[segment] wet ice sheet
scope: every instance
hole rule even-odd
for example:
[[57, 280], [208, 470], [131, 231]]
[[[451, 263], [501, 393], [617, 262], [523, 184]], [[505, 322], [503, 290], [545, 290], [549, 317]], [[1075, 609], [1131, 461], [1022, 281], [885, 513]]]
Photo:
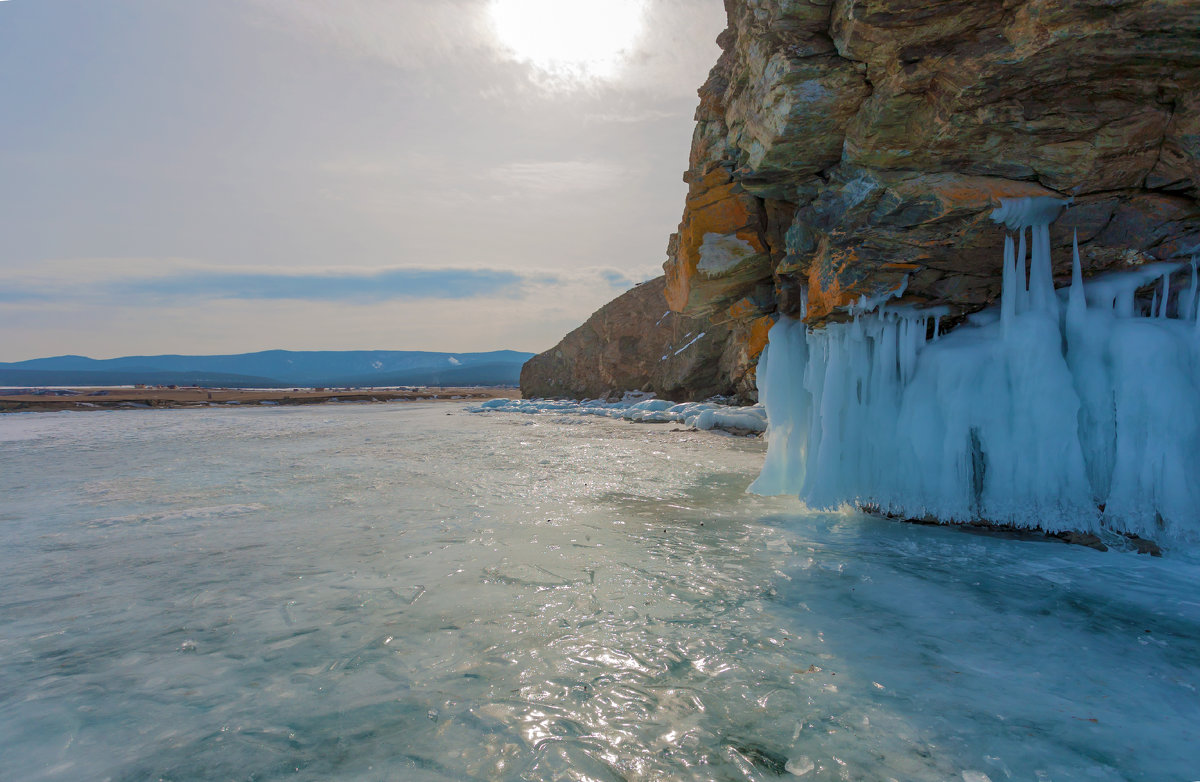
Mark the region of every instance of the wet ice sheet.
[[1200, 571], [1194, 563], [893, 524], [856, 515], [804, 514], [795, 502], [743, 494], [762, 461], [762, 442], [568, 416], [473, 416], [440, 404], [386, 407], [37, 414], [0, 418], [0, 755], [12, 779], [712, 779], [1085, 780], [1192, 779], [1197, 767]]

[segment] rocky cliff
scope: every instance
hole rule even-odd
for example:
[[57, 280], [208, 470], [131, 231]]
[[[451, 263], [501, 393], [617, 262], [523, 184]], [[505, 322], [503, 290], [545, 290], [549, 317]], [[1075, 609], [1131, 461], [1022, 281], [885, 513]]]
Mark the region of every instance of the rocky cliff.
[[[716, 382], [705, 372], [665, 377], [649, 353], [633, 362], [647, 373], [618, 380], [692, 399], [712, 389], [752, 397], [754, 365], [765, 329], [777, 314], [802, 315], [813, 326], [841, 317], [853, 299], [895, 292], [914, 306], [944, 305], [952, 314], [943, 324], [995, 301], [1000, 292], [1003, 235], [987, 218], [1001, 197], [1054, 195], [1075, 200], [1050, 233], [1053, 246], [1069, 245], [1077, 228], [1085, 273], [1184, 256], [1200, 243], [1200, 3], [1183, 0], [984, 0], [968, 3], [927, 0], [726, 0], [729, 27], [717, 40], [724, 51], [702, 89], [687, 173], [689, 190], [679, 231], [669, 241], [663, 308], [647, 289], [635, 297], [653, 323], [667, 307], [701, 331], [717, 323], [728, 335], [706, 344], [692, 356], [720, 369]], [[583, 366], [615, 351], [603, 333], [626, 339], [610, 327], [586, 344], [574, 333], [558, 348], [533, 360], [529, 378], [559, 378], [567, 396], [567, 379], [599, 373]], [[1068, 282], [1070, 252], [1054, 251], [1056, 281]], [[703, 390], [687, 378], [704, 376]]]
[[530, 359], [522, 369], [520, 381], [524, 397], [599, 398], [629, 390], [653, 391], [665, 399], [700, 399], [753, 389], [753, 380], [747, 373], [767, 339], [766, 323], [748, 326], [731, 321], [720, 323], [705, 315], [693, 316], [670, 311], [665, 303], [665, 277], [660, 277], [633, 288], [596, 312], [582, 325], [570, 333], [553, 349]]

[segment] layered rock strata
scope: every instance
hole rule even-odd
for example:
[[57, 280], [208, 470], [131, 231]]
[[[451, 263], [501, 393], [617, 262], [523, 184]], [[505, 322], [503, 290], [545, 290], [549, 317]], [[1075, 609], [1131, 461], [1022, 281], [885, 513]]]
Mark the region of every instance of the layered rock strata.
[[[761, 310], [805, 315], [811, 325], [834, 317], [855, 298], [904, 288], [904, 297], [917, 305], [945, 305], [962, 314], [994, 301], [1000, 291], [1000, 234], [986, 218], [1002, 196], [1073, 195], [1076, 203], [1052, 234], [1052, 244], [1067, 246], [1078, 228], [1086, 272], [1182, 255], [1200, 242], [1200, 125], [1200, 5], [1183, 1], [934, 3], [897, 0], [835, 3], [745, 0], [726, 3], [731, 26], [719, 39], [724, 53], [703, 88], [688, 173], [691, 191], [680, 232], [666, 265], [672, 306], [689, 312], [725, 309], [765, 283], [775, 294]], [[735, 240], [762, 250], [726, 273], [706, 259], [705, 247]], [[687, 239], [724, 200], [759, 219], [750, 230], [707, 221], [700, 245]], [[1065, 283], [1071, 270], [1064, 264], [1054, 272]]]
[[[723, 53], [699, 93], [683, 220], [667, 246], [665, 304], [680, 315], [722, 324], [751, 365], [757, 352], [755, 325], [781, 315], [802, 316], [811, 327], [844, 318], [851, 302], [895, 292], [913, 306], [947, 306], [943, 327], [997, 300], [1001, 289], [1001, 233], [987, 219], [1000, 198], [1035, 196], [1074, 197], [1073, 205], [1051, 230], [1056, 284], [1068, 282], [1071, 235], [1078, 231], [1084, 274], [1188, 255], [1200, 242], [1200, 4], [1183, 0], [984, 0], [974, 3], [916, 0], [726, 0], [729, 28], [717, 39]], [[752, 367], [732, 362], [723, 389], [751, 394]], [[651, 383], [688, 386], [682, 378]]]
[[754, 360], [765, 344], [768, 322], [754, 323], [717, 322], [709, 317], [684, 315], [669, 309], [664, 302], [665, 278], [659, 277], [635, 287], [603, 307], [554, 348], [531, 359], [522, 368], [520, 383], [524, 397], [583, 398], [619, 397], [626, 390], [653, 392], [662, 398], [690, 401], [721, 395], [752, 394]]

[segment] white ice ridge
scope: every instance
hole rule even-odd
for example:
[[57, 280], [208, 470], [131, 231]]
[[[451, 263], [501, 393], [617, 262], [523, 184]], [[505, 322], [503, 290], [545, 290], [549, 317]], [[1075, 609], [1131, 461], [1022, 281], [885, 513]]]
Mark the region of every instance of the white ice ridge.
[[[801, 321], [783, 318], [771, 329], [767, 351], [759, 365], [760, 396], [768, 411], [768, 456], [752, 491], [763, 494], [796, 493], [813, 508], [831, 508], [848, 502], [910, 517], [957, 521], [978, 520], [1049, 531], [1113, 529], [1155, 539], [1200, 542], [1200, 294], [1195, 258], [1185, 284], [1170, 286], [1170, 277], [1183, 263], [1156, 264], [1083, 283], [1076, 242], [1073, 285], [1055, 293], [1051, 273], [1048, 223], [1061, 207], [1044, 203], [1007, 203], [998, 213], [1017, 227], [1018, 238], [1006, 237], [1002, 297], [999, 310], [984, 311], [936, 342], [926, 340], [931, 312], [881, 309], [846, 323], [809, 331]], [[1135, 290], [1156, 281], [1157, 296], [1148, 310], [1135, 299]]]
[[626, 399], [618, 402], [608, 402], [600, 399], [583, 401], [535, 399], [529, 400], [493, 399], [467, 409], [474, 413], [498, 412], [512, 412], [530, 414], [551, 413], [619, 418], [636, 423], [678, 423], [701, 430], [720, 430], [747, 433], [762, 433], [767, 427], [766, 410], [760, 405], [741, 407], [708, 402], [678, 403], [668, 400], [652, 399], [638, 399], [636, 395], [626, 394]]

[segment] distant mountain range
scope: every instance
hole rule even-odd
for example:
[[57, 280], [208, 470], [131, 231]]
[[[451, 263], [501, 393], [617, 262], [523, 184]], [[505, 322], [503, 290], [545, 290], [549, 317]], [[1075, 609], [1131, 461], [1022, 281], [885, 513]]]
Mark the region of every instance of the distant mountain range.
[[100, 360], [70, 355], [0, 364], [0, 384], [26, 386], [53, 385], [78, 386], [129, 385], [135, 384], [270, 388], [293, 387], [358, 387], [410, 385], [438, 386], [517, 385], [521, 366], [534, 354], [508, 350], [477, 353], [441, 353], [417, 351], [295, 351], [273, 350], [246, 354], [210, 356], [134, 356]]

